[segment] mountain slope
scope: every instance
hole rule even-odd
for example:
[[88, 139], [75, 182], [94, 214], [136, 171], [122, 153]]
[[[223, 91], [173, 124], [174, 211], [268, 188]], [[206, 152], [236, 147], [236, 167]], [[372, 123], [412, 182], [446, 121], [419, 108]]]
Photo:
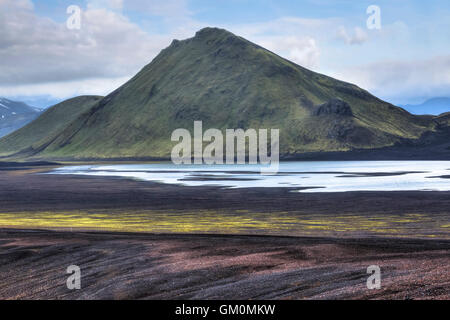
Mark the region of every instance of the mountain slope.
[[22, 127], [37, 118], [40, 113], [38, 109], [31, 107], [26, 104], [22, 102], [13, 101], [5, 98], [0, 98], [0, 137], [4, 136]]
[[[30, 136], [28, 127], [14, 137], [8, 137], [9, 142], [0, 139], [0, 154], [21, 150], [30, 157], [67, 159], [100, 158], [169, 157], [174, 143], [170, 141], [171, 133], [178, 128], [192, 129], [194, 120], [202, 120], [204, 129], [211, 128], [225, 129], [230, 128], [280, 128], [280, 153], [286, 157], [310, 152], [337, 151], [381, 148], [420, 138], [424, 133], [438, 130], [438, 124], [430, 117], [415, 116], [402, 109], [380, 100], [361, 88], [308, 70], [276, 55], [261, 47], [222, 29], [206, 28], [196, 33], [195, 37], [181, 41], [176, 40], [128, 82], [81, 114], [73, 121], [49, 138], [33, 142], [33, 148], [26, 147], [24, 136]], [[22, 142], [14, 146], [14, 140]]]
[[439, 115], [443, 113], [450, 112], [450, 98], [446, 97], [440, 97], [438, 98], [433, 98], [428, 100], [421, 104], [417, 105], [407, 105], [403, 106], [406, 110], [414, 114], [418, 114]]
[[35, 121], [5, 137], [0, 140], [0, 156], [10, 155], [21, 151], [27, 154], [34, 154], [47, 145], [58, 135], [60, 131], [84, 112], [88, 110], [103, 97], [96, 96], [83, 96], [67, 100], [48, 109], [39, 116]]

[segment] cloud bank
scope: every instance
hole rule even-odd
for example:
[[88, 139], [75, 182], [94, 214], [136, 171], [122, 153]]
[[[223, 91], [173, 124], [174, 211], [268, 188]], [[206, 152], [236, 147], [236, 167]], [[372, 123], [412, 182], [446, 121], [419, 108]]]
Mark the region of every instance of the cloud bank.
[[[193, 36], [196, 31], [211, 24], [196, 20], [187, 0], [88, 0], [82, 14], [81, 30], [69, 30], [65, 23], [57, 22], [37, 14], [31, 0], [0, 0], [0, 96], [31, 96], [48, 95], [61, 99], [83, 94], [94, 94], [105, 95], [124, 83], [148, 63], [175, 38], [182, 39]], [[450, 55], [439, 55], [435, 52], [421, 54], [427, 58], [411, 57], [407, 60], [404, 56], [405, 51], [402, 46], [415, 34], [406, 23], [399, 21], [386, 25], [378, 32], [369, 31], [363, 26], [351, 25], [341, 18], [309, 19], [290, 16], [255, 23], [211, 25], [225, 28], [254, 42], [302, 66], [358, 85], [385, 99], [408, 103], [403, 97], [415, 97], [450, 96]], [[165, 28], [147, 28], [132, 19], [134, 12], [150, 17]]]
[[[364, 88], [381, 97], [397, 103], [414, 103], [434, 97], [439, 96], [450, 96], [450, 55], [445, 55], [423, 60], [412, 60], [408, 61], [398, 60], [388, 60], [347, 69], [343, 69], [333, 74], [333, 76], [346, 81], [356, 83]], [[405, 97], [412, 97], [412, 100], [405, 99]]]
[[[86, 88], [85, 79], [98, 84], [102, 78], [107, 80], [102, 86], [105, 90], [110, 87], [107, 82], [115, 83], [119, 79], [130, 77], [136, 73], [155, 56], [163, 48], [171, 42], [170, 36], [149, 35], [122, 15], [112, 11], [94, 6], [82, 12], [81, 30], [69, 30], [66, 25], [57, 23], [49, 19], [37, 16], [30, 1], [0, 0], [0, 71], [0, 95], [4, 95], [10, 92], [25, 93], [29, 91], [36, 92], [46, 88], [50, 89], [50, 94], [58, 96], [66, 96], [71, 89], [59, 91], [63, 85], [72, 86], [72, 91], [78, 91], [78, 87]], [[120, 5], [120, 1], [115, 1], [116, 6]]]

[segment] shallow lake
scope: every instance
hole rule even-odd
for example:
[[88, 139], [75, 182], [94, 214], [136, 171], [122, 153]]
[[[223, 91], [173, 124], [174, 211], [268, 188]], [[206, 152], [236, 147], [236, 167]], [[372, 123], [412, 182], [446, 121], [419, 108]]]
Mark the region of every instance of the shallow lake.
[[149, 181], [190, 186], [219, 186], [229, 188], [278, 187], [286, 187], [296, 189], [300, 192], [335, 192], [358, 191], [410, 191], [414, 190], [429, 191], [450, 191], [450, 161], [316, 161], [304, 162], [281, 162], [277, 174], [271, 175], [261, 175], [260, 165], [175, 165], [171, 163], [134, 164], [118, 165], [89, 165], [61, 167], [49, 173], [52, 174], [67, 174], [120, 177]]

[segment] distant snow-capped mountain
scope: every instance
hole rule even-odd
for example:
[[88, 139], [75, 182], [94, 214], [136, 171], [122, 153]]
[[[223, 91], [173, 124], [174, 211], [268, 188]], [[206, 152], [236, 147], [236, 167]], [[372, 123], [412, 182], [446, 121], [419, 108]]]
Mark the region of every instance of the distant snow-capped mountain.
[[437, 115], [448, 112], [450, 111], [450, 97], [439, 97], [437, 98], [433, 98], [426, 101], [421, 104], [417, 105], [400, 105], [405, 109], [411, 113], [416, 114], [424, 114]]
[[24, 126], [38, 117], [42, 110], [28, 105], [22, 102], [14, 101], [4, 98], [0, 98], [0, 137], [4, 136]]

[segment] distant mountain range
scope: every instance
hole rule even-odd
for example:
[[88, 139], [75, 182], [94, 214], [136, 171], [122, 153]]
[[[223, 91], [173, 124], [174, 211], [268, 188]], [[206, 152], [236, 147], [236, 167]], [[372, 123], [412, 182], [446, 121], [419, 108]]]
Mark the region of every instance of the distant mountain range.
[[195, 37], [181, 41], [176, 40], [128, 82], [105, 97], [78, 97], [53, 106], [32, 123], [0, 140], [0, 155], [7, 159], [20, 158], [72, 160], [77, 159], [114, 159], [169, 158], [174, 143], [170, 139], [173, 129], [184, 128], [193, 131], [194, 120], [203, 120], [203, 128], [216, 128], [223, 130], [230, 128], [276, 128], [280, 130], [280, 152], [282, 159], [287, 159], [341, 156], [352, 159], [450, 157], [450, 117], [417, 116], [382, 100], [354, 85], [306, 69], [223, 29], [205, 28], [196, 33]]
[[37, 108], [32, 107], [22, 102], [14, 101], [4, 98], [0, 98], [0, 137], [4, 136], [22, 127], [37, 118], [41, 112], [41, 110]]
[[421, 104], [415, 105], [400, 105], [405, 109], [411, 113], [425, 115], [425, 114], [434, 115], [439, 115], [443, 113], [450, 112], [450, 97], [439, 97], [437, 98], [433, 98], [428, 100]]

